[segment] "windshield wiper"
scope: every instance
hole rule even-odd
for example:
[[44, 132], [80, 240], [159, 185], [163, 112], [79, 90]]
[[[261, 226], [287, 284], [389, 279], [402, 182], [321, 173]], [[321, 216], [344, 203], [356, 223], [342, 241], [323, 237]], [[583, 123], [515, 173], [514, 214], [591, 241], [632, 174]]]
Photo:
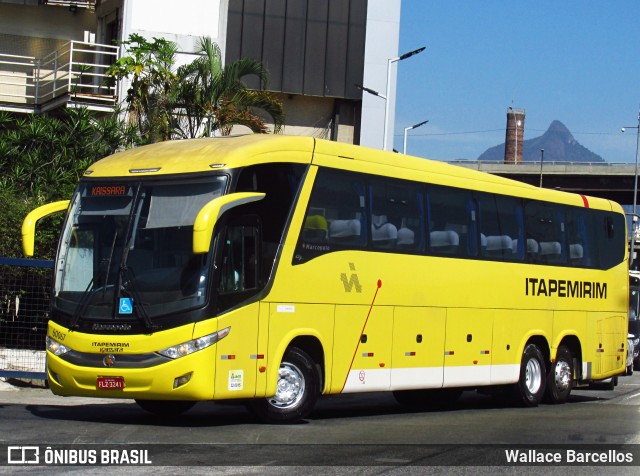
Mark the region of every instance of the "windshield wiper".
[[[126, 265], [122, 265], [119, 271], [119, 275], [130, 278], [124, 282], [121, 278], [120, 290], [130, 294], [133, 301], [133, 306], [134, 314], [139, 316], [144, 323], [148, 331], [153, 331], [154, 327], [151, 319], [147, 313], [142, 300], [141, 300], [140, 295], [135, 286], [136, 279], [135, 275]], [[120, 296], [121, 292], [118, 292], [118, 296]]]
[[103, 293], [106, 292], [109, 271], [112, 259], [114, 253], [117, 236], [117, 232], [115, 232], [108, 258], [101, 260], [97, 271], [91, 279], [82, 295], [77, 307], [72, 317], [70, 328], [76, 328], [81, 315], [85, 312], [89, 304], [91, 298], [99, 289], [94, 288], [94, 284], [104, 277], [105, 279], [103, 285], [102, 284]]
[[[133, 307], [134, 315], [139, 316], [144, 323], [148, 331], [153, 331], [154, 327], [152, 322], [146, 311], [135, 286], [136, 279], [134, 274], [127, 266], [129, 252], [133, 247], [135, 238], [134, 221], [138, 218], [140, 211], [136, 209], [143, 205], [138, 198], [140, 194], [141, 185], [139, 184], [136, 190], [133, 198], [133, 202], [129, 216], [127, 226], [128, 238], [123, 249], [118, 272], [116, 279], [115, 297], [114, 302], [113, 315], [116, 316], [119, 310], [119, 304], [122, 291], [129, 293], [133, 299]], [[123, 279], [125, 275], [130, 278], [126, 284], [132, 289], [126, 289]]]

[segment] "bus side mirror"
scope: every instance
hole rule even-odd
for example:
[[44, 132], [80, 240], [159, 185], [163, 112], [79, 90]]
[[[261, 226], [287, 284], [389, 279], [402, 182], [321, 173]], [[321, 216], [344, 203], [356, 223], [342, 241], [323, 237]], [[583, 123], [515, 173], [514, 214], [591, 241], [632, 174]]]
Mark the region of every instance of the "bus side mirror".
[[198, 213], [194, 222], [193, 239], [193, 253], [198, 254], [207, 253], [210, 249], [212, 234], [216, 223], [222, 214], [232, 208], [263, 199], [266, 195], [265, 193], [243, 192], [240, 192], [218, 197], [212, 200], [203, 206]]
[[31, 211], [25, 218], [22, 225], [22, 243], [24, 256], [32, 257], [34, 253], [35, 231], [36, 222], [42, 218], [57, 212], [68, 210], [70, 200], [63, 200], [46, 204]]

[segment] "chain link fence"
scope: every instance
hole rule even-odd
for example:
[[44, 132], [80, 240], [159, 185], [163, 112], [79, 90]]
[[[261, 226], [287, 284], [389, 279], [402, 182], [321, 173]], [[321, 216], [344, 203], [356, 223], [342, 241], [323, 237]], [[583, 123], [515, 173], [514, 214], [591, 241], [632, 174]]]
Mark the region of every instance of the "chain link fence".
[[46, 380], [45, 362], [45, 340], [50, 311], [51, 288], [53, 261], [10, 258], [0, 258], [0, 377], [20, 379]]

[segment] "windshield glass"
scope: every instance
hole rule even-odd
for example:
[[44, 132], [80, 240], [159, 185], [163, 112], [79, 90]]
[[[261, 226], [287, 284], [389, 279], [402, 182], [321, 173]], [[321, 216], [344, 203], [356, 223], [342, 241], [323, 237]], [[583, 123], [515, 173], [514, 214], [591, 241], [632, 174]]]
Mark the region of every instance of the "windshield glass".
[[213, 177], [200, 180], [142, 183], [125, 182], [81, 183], [75, 195], [65, 227], [56, 265], [54, 305], [62, 311], [80, 319], [128, 318], [149, 320], [156, 316], [164, 315], [203, 305], [206, 301], [206, 290], [209, 262], [208, 255], [193, 255], [193, 225], [198, 212], [204, 205], [224, 192], [226, 177]]

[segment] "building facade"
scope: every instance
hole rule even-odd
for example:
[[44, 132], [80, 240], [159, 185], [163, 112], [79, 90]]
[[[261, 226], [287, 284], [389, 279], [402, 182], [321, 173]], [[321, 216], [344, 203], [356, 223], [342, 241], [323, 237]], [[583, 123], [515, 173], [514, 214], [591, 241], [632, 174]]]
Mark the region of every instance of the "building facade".
[[[207, 36], [220, 46], [225, 62], [242, 57], [251, 57], [261, 61], [270, 72], [269, 90], [278, 95], [286, 107], [285, 134], [306, 135], [382, 148], [385, 118], [385, 101], [395, 102], [395, 70], [390, 73], [391, 81], [387, 90], [387, 61], [398, 54], [400, 0], [180, 0], [99, 0], [77, 1], [51, 0], [0, 0], [0, 109], [23, 112], [43, 112], [62, 107], [85, 106], [98, 111], [111, 111], [128, 87], [126, 81], [109, 88], [104, 82], [105, 69], [123, 53], [117, 43], [135, 33], [149, 39], [164, 38], [178, 45], [177, 64], [192, 61], [202, 36]], [[387, 100], [363, 92], [362, 86], [380, 91], [391, 91]], [[393, 107], [389, 107], [389, 135], [393, 136]]]

